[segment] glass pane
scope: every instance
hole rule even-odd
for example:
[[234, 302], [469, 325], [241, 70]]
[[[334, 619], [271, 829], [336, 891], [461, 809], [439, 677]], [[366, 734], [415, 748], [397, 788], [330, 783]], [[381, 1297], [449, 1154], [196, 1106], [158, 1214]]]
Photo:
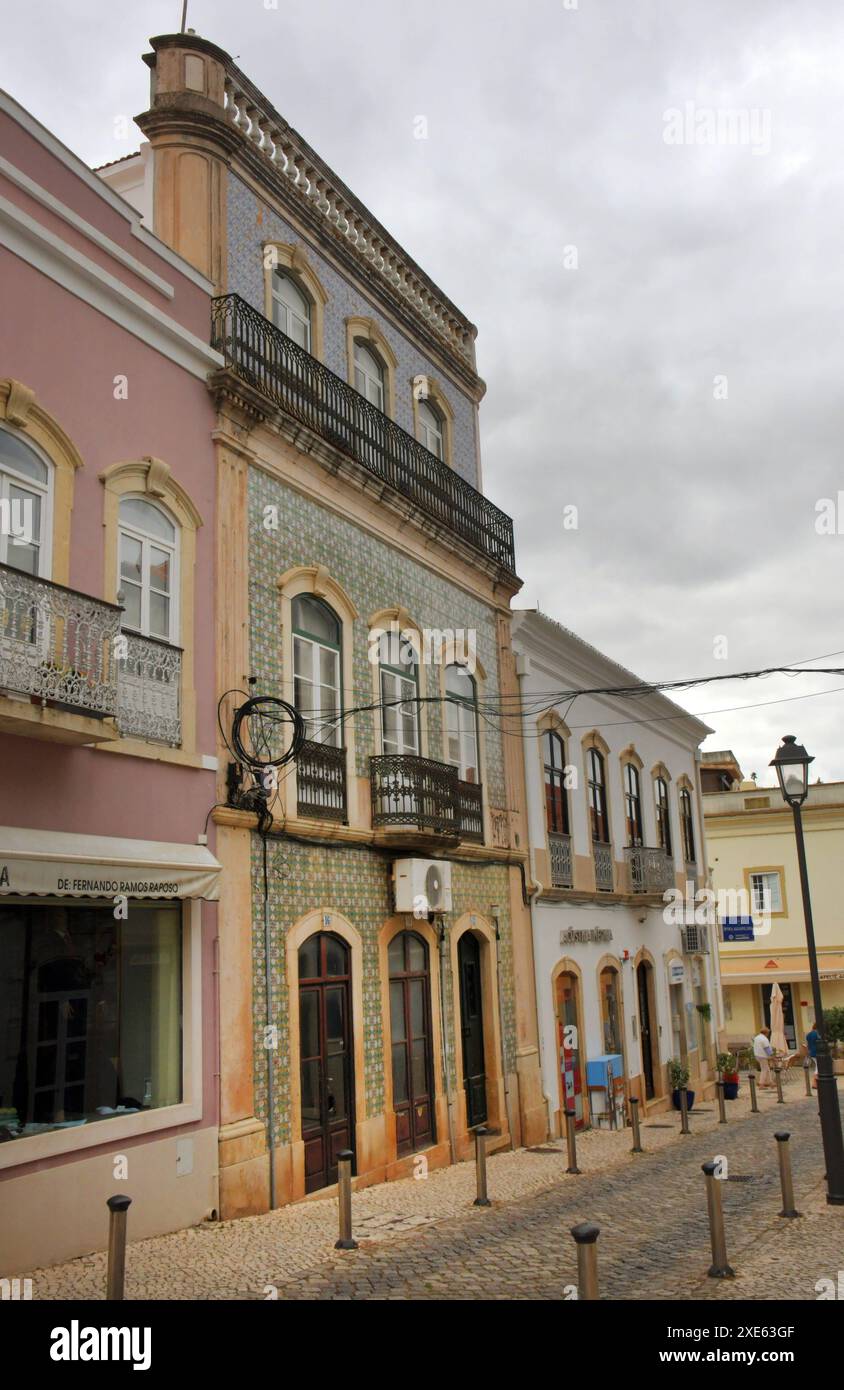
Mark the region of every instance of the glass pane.
[[142, 545], [140, 541], [121, 533], [120, 540], [120, 575], [122, 579], [138, 584], [142, 583]]
[[292, 600], [292, 615], [294, 628], [318, 640], [327, 641], [340, 646], [340, 624], [336, 616], [328, 606], [319, 600], [307, 595], [299, 595]]
[[412, 1036], [417, 1037], [426, 1033], [425, 986], [425, 981], [418, 979], [414, 979], [409, 982], [411, 1028]]
[[403, 1041], [406, 1037], [406, 1030], [404, 1008], [404, 987], [401, 981], [392, 981], [390, 987], [391, 1034], [394, 1041]]
[[446, 671], [446, 689], [448, 693], [456, 695], [462, 699], [474, 704], [475, 696], [474, 681], [464, 666], [450, 665]]
[[15, 472], [46, 486], [48, 481], [48, 469], [46, 465], [26, 443], [4, 429], [0, 429], [0, 464]]
[[33, 544], [9, 544], [7, 550], [6, 563], [12, 568], [29, 575], [34, 576], [38, 575], [40, 548]]
[[422, 972], [427, 970], [427, 950], [425, 945], [416, 935], [409, 935], [407, 939], [408, 943], [409, 965], [409, 969], [413, 972]]
[[150, 635], [167, 640], [170, 635], [170, 601], [168, 597], [152, 592], [150, 596], [149, 607], [149, 625]]
[[123, 621], [124, 625], [134, 629], [139, 629], [141, 624], [141, 588], [124, 582], [122, 590], [124, 610]]
[[171, 555], [153, 546], [150, 549], [150, 584], [157, 590], [169, 594], [170, 590], [170, 565]]
[[25, 545], [39, 544], [41, 539], [41, 496], [11, 483], [9, 487], [10, 519], [13, 535], [11, 546], [12, 550], [19, 548], [21, 543]]
[[337, 652], [326, 648], [319, 648], [320, 678], [322, 684], [336, 689], [339, 685], [339, 657]]
[[401, 933], [391, 940], [388, 950], [388, 966], [390, 974], [402, 973], [404, 969], [404, 938]]
[[426, 1095], [428, 1090], [426, 1056], [426, 1042], [424, 1038], [418, 1038], [412, 1043], [411, 1060], [413, 1096], [417, 1098]]
[[315, 935], [306, 940], [300, 948], [298, 960], [300, 978], [310, 979], [318, 978], [320, 974], [319, 963], [319, 936]]
[[320, 1081], [320, 1063], [318, 1059], [303, 1062], [301, 1068], [301, 1101], [303, 1130], [321, 1126]]
[[394, 1043], [392, 1047], [393, 1091], [393, 1100], [395, 1105], [407, 1102], [408, 1098], [408, 1088], [406, 1058], [406, 1046], [402, 1043]]
[[329, 1053], [343, 1050], [345, 1046], [344, 1016], [345, 1010], [345, 990], [343, 986], [327, 988], [325, 992], [325, 1021], [327, 1049]]
[[174, 525], [157, 506], [141, 498], [128, 497], [121, 500], [119, 508], [120, 519], [126, 522], [136, 529], [150, 536], [166, 540], [174, 544], [176, 537], [176, 529]]
[[38, 1042], [56, 1040], [58, 1034], [58, 1001], [47, 1001], [40, 1006], [38, 1017]]
[[344, 975], [348, 973], [348, 952], [346, 947], [340, 940], [329, 936], [326, 940], [326, 975], [331, 976]]
[[319, 995], [316, 989], [300, 991], [300, 1054], [303, 1059], [312, 1058], [319, 1054]]

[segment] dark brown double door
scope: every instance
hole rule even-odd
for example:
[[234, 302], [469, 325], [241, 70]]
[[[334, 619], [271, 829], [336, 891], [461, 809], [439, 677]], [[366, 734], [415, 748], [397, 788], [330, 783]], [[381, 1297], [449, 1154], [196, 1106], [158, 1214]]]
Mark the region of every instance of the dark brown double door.
[[435, 1137], [433, 1097], [434, 1091], [431, 1038], [430, 981], [427, 945], [418, 934], [404, 931], [393, 937], [388, 950], [393, 1093], [393, 1104], [396, 1120], [396, 1152], [399, 1157], [433, 1144]]
[[352, 1040], [350, 952], [345, 942], [329, 933], [320, 933], [308, 939], [299, 950], [299, 1022], [302, 1135], [304, 1143], [305, 1191], [311, 1192], [337, 1182], [337, 1155], [345, 1149], [354, 1149], [354, 1101]]

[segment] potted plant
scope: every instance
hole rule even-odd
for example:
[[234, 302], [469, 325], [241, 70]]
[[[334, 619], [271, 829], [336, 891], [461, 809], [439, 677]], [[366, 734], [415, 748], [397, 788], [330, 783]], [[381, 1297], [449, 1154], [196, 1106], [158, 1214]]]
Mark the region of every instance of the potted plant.
[[824, 1029], [830, 1048], [833, 1060], [833, 1070], [835, 1074], [840, 1075], [844, 1074], [844, 1006], [834, 1006], [824, 1010]]
[[725, 1100], [732, 1100], [737, 1098], [739, 1088], [738, 1057], [732, 1052], [719, 1053], [716, 1059], [716, 1067], [720, 1079], [724, 1084], [724, 1094]]
[[701, 1017], [704, 1023], [708, 1023], [711, 1019], [711, 1004], [707, 1002], [705, 1003], [700, 1003], [696, 1005], [696, 1010]]
[[687, 1096], [687, 1110], [692, 1111], [695, 1095], [693, 1091], [688, 1090], [688, 1083], [690, 1075], [689, 1068], [678, 1059], [671, 1058], [668, 1064], [669, 1080], [672, 1090], [672, 1104], [677, 1111], [681, 1110], [680, 1094], [681, 1090], [686, 1090]]

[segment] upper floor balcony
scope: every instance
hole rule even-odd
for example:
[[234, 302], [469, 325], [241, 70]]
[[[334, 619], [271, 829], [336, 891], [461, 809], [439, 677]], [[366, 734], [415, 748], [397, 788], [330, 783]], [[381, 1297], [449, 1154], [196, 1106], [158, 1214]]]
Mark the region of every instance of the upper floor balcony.
[[515, 574], [513, 520], [350, 385], [332, 372], [235, 293], [213, 300], [211, 345], [223, 355], [227, 370], [248, 384], [280, 410], [299, 421], [420, 509], [425, 516], [440, 524], [487, 559]]
[[428, 840], [456, 843], [461, 840], [484, 843], [483, 794], [481, 785], [461, 780], [455, 767], [416, 755], [388, 754], [370, 757], [372, 823], [374, 828], [388, 833], [390, 837], [405, 842], [412, 836]]
[[636, 894], [661, 894], [675, 884], [673, 859], [662, 848], [642, 846], [626, 847], [625, 854], [629, 878], [629, 892]]
[[123, 608], [4, 564], [0, 572], [0, 731], [72, 744], [86, 745], [115, 740], [119, 735], [176, 745], [181, 741], [180, 697], [181, 650], [120, 629]]

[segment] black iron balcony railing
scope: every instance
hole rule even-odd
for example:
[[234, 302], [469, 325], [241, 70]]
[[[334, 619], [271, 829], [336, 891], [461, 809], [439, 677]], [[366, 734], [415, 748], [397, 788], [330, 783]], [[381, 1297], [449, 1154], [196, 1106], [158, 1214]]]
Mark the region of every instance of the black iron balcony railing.
[[423, 445], [235, 293], [212, 300], [212, 346], [223, 355], [227, 367], [282, 409], [338, 448], [482, 554], [514, 573], [515, 563], [512, 520]]
[[611, 845], [605, 842], [593, 841], [593, 856], [597, 891], [607, 891], [612, 892], [614, 888], [613, 850]]
[[625, 854], [630, 880], [629, 891], [636, 894], [661, 893], [674, 884], [674, 870], [673, 861], [663, 849], [655, 847], [637, 846], [625, 848]]
[[318, 742], [304, 741], [296, 758], [297, 806], [299, 816], [330, 820], [343, 823], [347, 820], [346, 762], [346, 749]]
[[448, 838], [483, 842], [483, 794], [481, 785], [459, 780], [455, 767], [419, 756], [389, 754], [370, 757], [370, 772], [373, 826], [415, 828]]

